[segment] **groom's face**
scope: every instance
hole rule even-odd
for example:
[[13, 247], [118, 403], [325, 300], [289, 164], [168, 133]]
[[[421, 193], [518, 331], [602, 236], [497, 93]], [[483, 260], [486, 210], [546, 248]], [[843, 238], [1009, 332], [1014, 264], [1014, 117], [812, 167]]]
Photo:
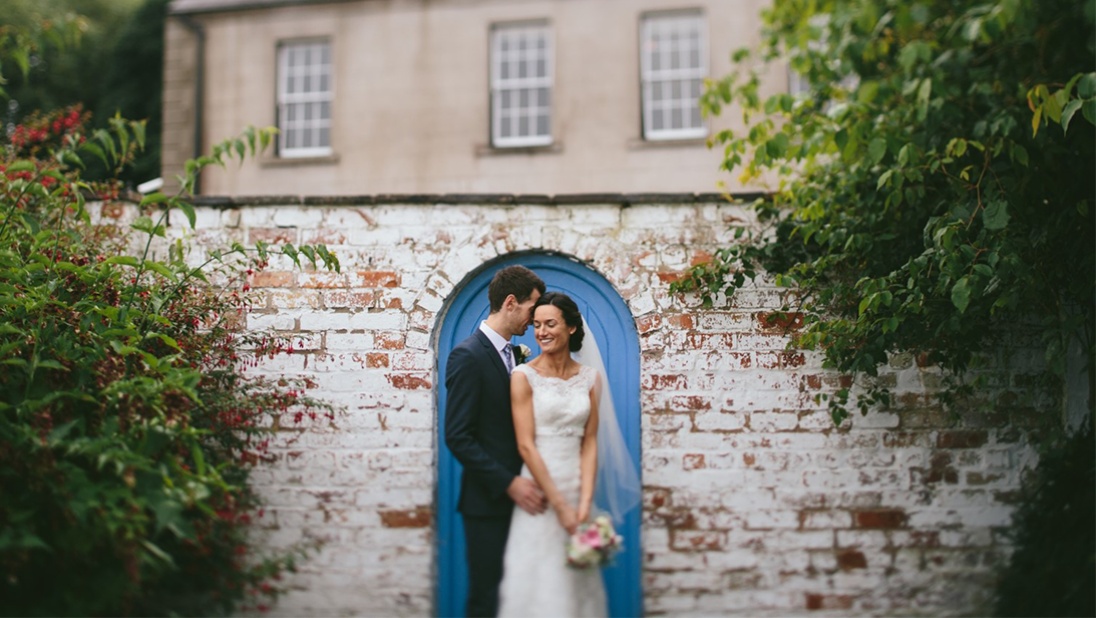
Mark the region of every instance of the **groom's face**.
[[532, 320], [532, 309], [540, 296], [540, 292], [534, 289], [529, 299], [524, 302], [517, 303], [515, 298], [515, 308], [511, 329], [514, 336], [519, 336], [524, 335], [528, 326]]

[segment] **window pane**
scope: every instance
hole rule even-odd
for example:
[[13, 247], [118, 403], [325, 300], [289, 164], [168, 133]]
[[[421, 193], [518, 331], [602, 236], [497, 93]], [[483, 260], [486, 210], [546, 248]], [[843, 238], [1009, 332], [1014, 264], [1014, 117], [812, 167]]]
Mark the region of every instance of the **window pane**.
[[680, 100], [682, 97], [682, 82], [679, 80], [674, 80], [671, 87], [672, 89], [672, 100]]
[[310, 73], [305, 73], [303, 77], [303, 83], [301, 91], [306, 93], [313, 91], [312, 84], [312, 77]]
[[319, 142], [318, 146], [326, 147], [330, 147], [330, 129], [327, 127], [323, 127], [320, 129]]
[[672, 108], [671, 115], [671, 128], [678, 129], [683, 127], [683, 122], [682, 111], [680, 107], [676, 106]]
[[301, 131], [302, 143], [302, 147], [307, 148], [312, 147], [312, 130], [305, 129]]
[[701, 92], [702, 80], [695, 79], [690, 81], [690, 95], [693, 100], [699, 99]]
[[547, 77], [547, 69], [546, 62], [545, 58], [542, 57], [537, 59], [536, 72], [536, 77]]
[[330, 44], [326, 44], [321, 46], [321, 58], [323, 63], [329, 65], [331, 61], [330, 58]]
[[511, 121], [509, 116], [503, 115], [500, 120], [500, 131], [501, 137], [511, 137]]
[[549, 127], [549, 116], [546, 114], [541, 114], [537, 116], [537, 125], [536, 134], [540, 136], [546, 136], [550, 134]]
[[315, 104], [303, 104], [304, 120], [306, 121], [310, 121], [313, 119], [313, 115]]
[[663, 115], [660, 110], [654, 109], [651, 114], [652, 118], [652, 123], [654, 131], [660, 130], [664, 128], [663, 123]]
[[540, 107], [547, 107], [550, 105], [549, 98], [549, 88], [539, 88], [537, 91], [537, 102]]
[[330, 89], [329, 79], [329, 75], [325, 72], [320, 75], [320, 80], [318, 88], [320, 92], [328, 92]]
[[324, 120], [329, 120], [331, 116], [330, 115], [330, 102], [320, 102], [320, 118]]
[[653, 51], [651, 58], [651, 70], [656, 71], [661, 70], [661, 54], [657, 48], [657, 44]]
[[503, 90], [501, 93], [501, 108], [508, 111], [512, 106], [512, 92], [508, 90]]
[[518, 78], [524, 78], [528, 76], [528, 61], [524, 60], [518, 60]]
[[519, 123], [517, 135], [521, 136], [528, 136], [530, 132], [529, 121], [528, 116], [523, 114], [519, 118]]
[[701, 115], [699, 107], [694, 105], [690, 109], [690, 128], [698, 128], [702, 126], [701, 121]]
[[529, 107], [529, 96], [530, 92], [529, 89], [521, 89], [519, 92], [519, 97], [520, 101], [519, 105], [522, 109]]
[[286, 148], [293, 148], [297, 147], [297, 139], [296, 141], [297, 131], [295, 130], [287, 130], [285, 134], [286, 136]]

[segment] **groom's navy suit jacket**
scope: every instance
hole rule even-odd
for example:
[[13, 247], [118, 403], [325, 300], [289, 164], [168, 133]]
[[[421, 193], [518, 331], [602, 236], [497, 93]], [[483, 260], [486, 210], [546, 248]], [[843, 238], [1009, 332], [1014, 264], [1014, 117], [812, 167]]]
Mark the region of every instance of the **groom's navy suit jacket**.
[[447, 446], [463, 467], [458, 511], [467, 516], [490, 517], [511, 515], [514, 505], [506, 491], [513, 479], [520, 473], [522, 462], [517, 446], [511, 410], [509, 375], [497, 351], [483, 332], [477, 329], [475, 333], [453, 349], [448, 360], [445, 379], [447, 394], [445, 436]]

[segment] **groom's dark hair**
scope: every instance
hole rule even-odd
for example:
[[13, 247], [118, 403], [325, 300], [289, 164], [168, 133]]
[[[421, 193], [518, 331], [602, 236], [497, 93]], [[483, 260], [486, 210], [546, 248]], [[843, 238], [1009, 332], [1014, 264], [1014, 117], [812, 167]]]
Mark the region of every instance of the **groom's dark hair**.
[[512, 294], [519, 303], [527, 301], [532, 295], [535, 289], [543, 295], [546, 290], [545, 283], [534, 273], [524, 266], [516, 265], [504, 268], [496, 273], [489, 284], [488, 295], [490, 306], [490, 313], [495, 313], [499, 311], [508, 296]]

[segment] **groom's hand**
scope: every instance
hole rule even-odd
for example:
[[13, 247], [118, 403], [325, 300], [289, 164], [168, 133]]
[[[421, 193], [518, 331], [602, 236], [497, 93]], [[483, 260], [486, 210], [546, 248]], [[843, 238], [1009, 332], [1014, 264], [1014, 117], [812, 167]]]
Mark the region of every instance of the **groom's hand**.
[[514, 478], [507, 490], [507, 493], [516, 504], [531, 515], [535, 515], [542, 514], [547, 509], [547, 501], [545, 495], [532, 480], [519, 476]]

